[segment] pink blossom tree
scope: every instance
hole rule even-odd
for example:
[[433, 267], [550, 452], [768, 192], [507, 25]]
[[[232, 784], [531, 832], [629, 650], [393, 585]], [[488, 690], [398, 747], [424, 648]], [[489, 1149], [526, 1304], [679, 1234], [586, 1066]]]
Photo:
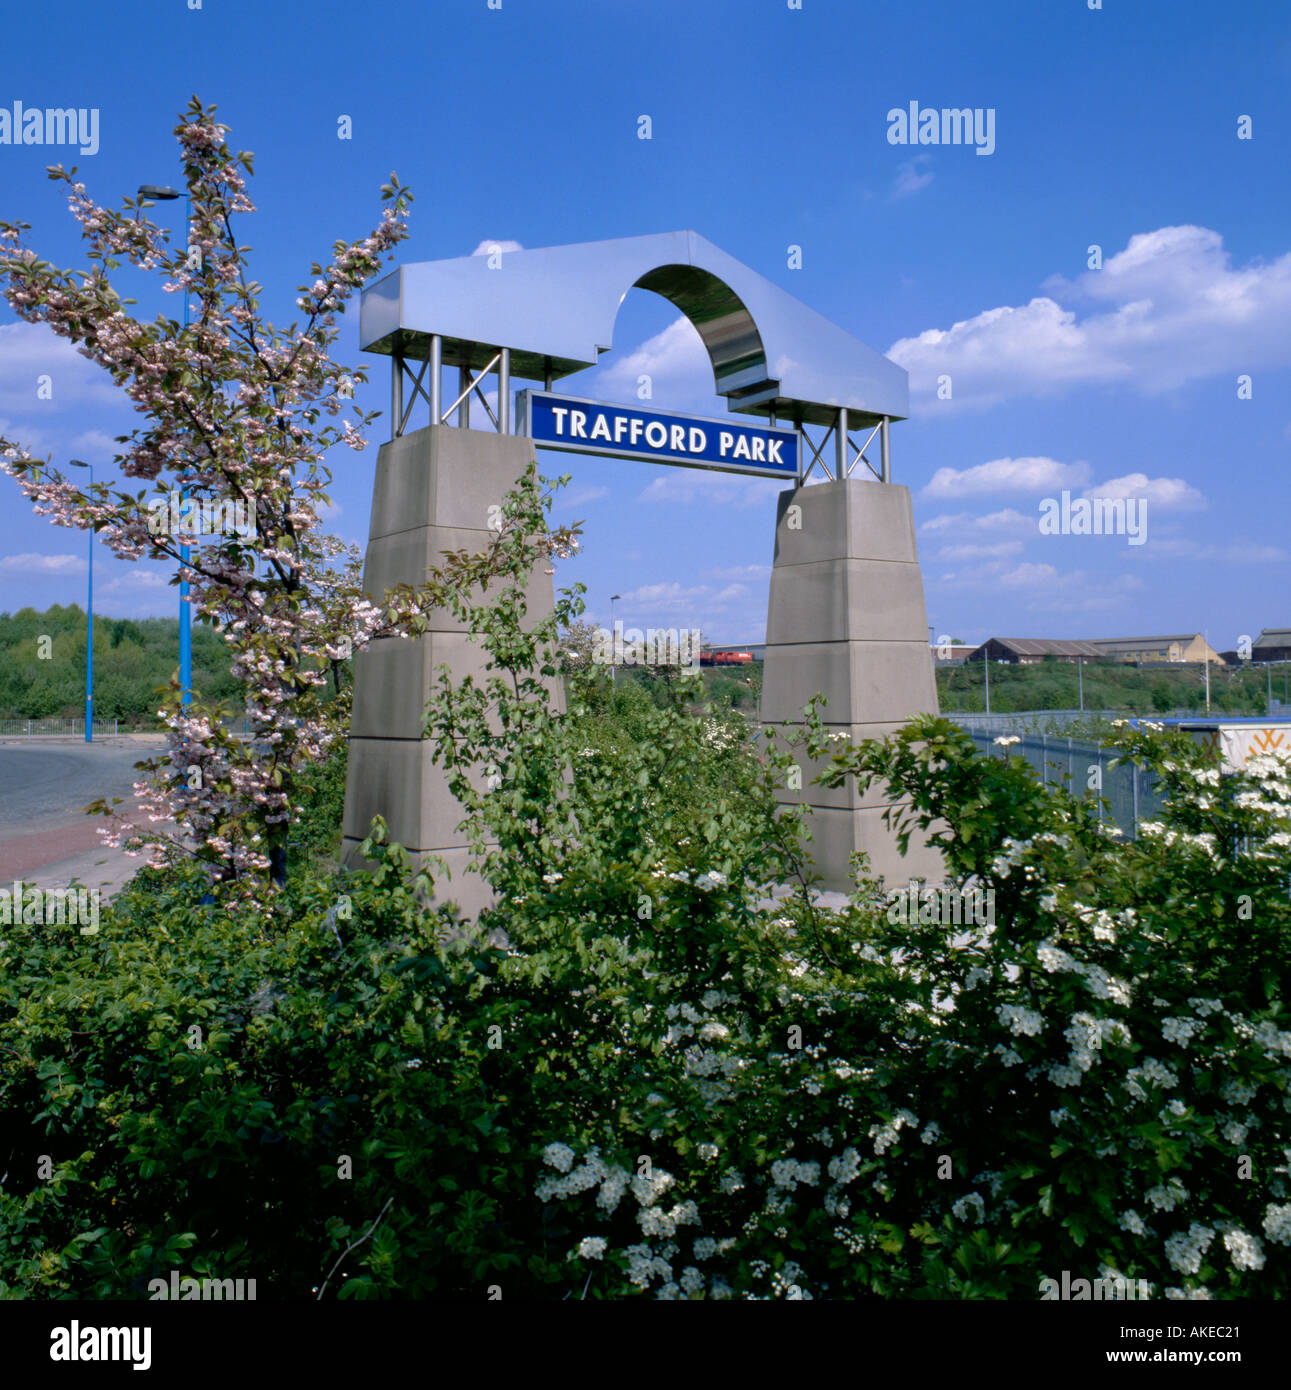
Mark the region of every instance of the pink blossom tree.
[[[281, 330], [266, 321], [234, 224], [255, 210], [245, 191], [253, 156], [229, 150], [215, 113], [194, 97], [176, 127], [192, 206], [187, 246], [179, 247], [127, 197], [117, 212], [95, 203], [71, 170], [51, 166], [50, 177], [69, 185], [69, 204], [88, 245], [89, 270], [68, 271], [46, 264], [22, 240], [28, 224], [0, 222], [0, 286], [17, 315], [50, 328], [108, 371], [147, 422], [118, 441], [117, 470], [152, 487], [133, 496], [101, 482], [83, 490], [15, 442], [0, 437], [0, 463], [37, 507], [59, 525], [94, 529], [120, 558], [168, 560], [188, 582], [194, 611], [216, 625], [229, 645], [232, 671], [245, 684], [252, 739], [237, 740], [197, 691], [186, 709], [176, 679], [160, 713], [169, 731], [165, 754], [138, 765], [146, 774], [135, 790], [152, 828], [133, 827], [103, 802], [105, 841], [161, 865], [187, 854], [208, 862], [213, 882], [245, 899], [266, 902], [265, 885], [282, 882], [297, 774], [344, 734], [349, 702], [338, 678], [339, 664], [377, 635], [415, 635], [455, 587], [488, 580], [490, 557], [456, 557], [418, 589], [402, 587], [377, 605], [362, 595], [359, 553], [320, 529], [331, 474], [322, 459], [334, 444], [365, 448], [361, 428], [376, 418], [352, 405], [355, 384], [367, 380], [361, 368], [345, 369], [330, 358], [339, 311], [407, 234], [408, 193], [392, 173], [379, 225], [362, 241], [336, 241], [329, 265], [314, 264], [297, 302], [304, 321]], [[108, 274], [122, 262], [160, 272], [167, 291], [189, 296], [193, 312], [187, 328], [162, 316], [151, 322], [129, 316]], [[255, 525], [198, 539], [193, 519], [158, 526], [158, 514], [181, 489], [199, 516], [233, 502]], [[325, 697], [330, 672], [336, 696]]]

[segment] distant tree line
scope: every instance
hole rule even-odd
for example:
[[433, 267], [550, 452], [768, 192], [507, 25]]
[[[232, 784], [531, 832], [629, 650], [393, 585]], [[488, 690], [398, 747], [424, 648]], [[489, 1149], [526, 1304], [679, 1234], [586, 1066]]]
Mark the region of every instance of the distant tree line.
[[[0, 719], [74, 717], [85, 713], [86, 612], [74, 604], [51, 607], [42, 613], [30, 607], [0, 615]], [[159, 689], [166, 687], [178, 670], [178, 617], [131, 619], [96, 616], [94, 622], [93, 698], [95, 715], [137, 725], [155, 725]], [[243, 687], [230, 673], [227, 646], [213, 626], [195, 621], [192, 627], [193, 689], [213, 698], [228, 701], [233, 713], [243, 710]]]

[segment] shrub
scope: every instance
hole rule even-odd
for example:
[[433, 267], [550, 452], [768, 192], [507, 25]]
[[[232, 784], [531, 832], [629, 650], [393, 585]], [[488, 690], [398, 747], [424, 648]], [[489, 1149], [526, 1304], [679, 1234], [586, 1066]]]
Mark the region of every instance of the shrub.
[[170, 1270], [257, 1279], [262, 1297], [544, 1297], [1035, 1298], [1047, 1277], [1145, 1279], [1156, 1297], [1278, 1297], [1291, 1288], [1291, 1036], [1285, 1014], [1291, 923], [1291, 762], [1269, 756], [1225, 777], [1182, 733], [1114, 731], [1122, 752], [1154, 770], [1167, 796], [1161, 822], [1127, 845], [1100, 824], [1095, 803], [1040, 784], [1022, 760], [977, 757], [965, 733], [933, 717], [839, 752], [809, 706], [806, 748], [836, 753], [827, 780], [886, 781], [911, 803], [898, 832], [922, 828], [943, 850], [952, 887], [990, 892], [995, 918], [984, 927], [895, 921], [883, 886], [863, 877], [843, 907], [828, 911], [808, 895], [800, 818], [775, 800], [790, 754], [772, 742], [755, 757], [739, 717], [611, 691], [598, 671], [571, 676], [569, 714], [548, 709], [555, 618], [526, 634], [520, 621], [541, 513], [532, 477], [508, 500], [511, 579], [487, 610], [461, 606], [495, 663], [484, 682], [445, 683], [429, 715], [498, 901], [474, 926], [425, 902], [429, 884], [377, 822], [365, 847], [375, 871], [350, 874], [311, 862], [335, 831], [339, 768], [322, 766], [294, 837], [277, 917], [208, 904], [198, 867], [144, 873], [112, 904], [97, 935], [11, 924], [0, 927], [0, 1129], [7, 1151], [0, 1201], [0, 1296], [140, 1297]]

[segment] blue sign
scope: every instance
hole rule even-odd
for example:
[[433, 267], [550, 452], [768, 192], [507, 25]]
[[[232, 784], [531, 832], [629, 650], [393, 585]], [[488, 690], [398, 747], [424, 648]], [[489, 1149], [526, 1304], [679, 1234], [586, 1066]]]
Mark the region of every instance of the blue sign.
[[798, 433], [792, 428], [749, 425], [730, 421], [613, 405], [532, 390], [519, 393], [519, 432], [532, 437], [540, 447], [602, 456], [628, 458], [762, 476], [798, 479], [801, 448]]

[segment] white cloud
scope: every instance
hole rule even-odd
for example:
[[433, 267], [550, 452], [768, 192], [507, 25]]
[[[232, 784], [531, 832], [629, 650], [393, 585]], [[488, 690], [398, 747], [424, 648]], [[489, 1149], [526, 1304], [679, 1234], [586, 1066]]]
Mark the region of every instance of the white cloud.
[[1183, 538], [1153, 538], [1140, 549], [1140, 558], [1176, 560], [1180, 559], [1237, 565], [1248, 564], [1261, 565], [1291, 562], [1291, 551], [1274, 545], [1238, 542], [1222, 546]]
[[716, 620], [721, 620], [722, 628], [755, 631], [765, 621], [765, 596], [759, 593], [756, 604], [749, 606], [750, 590], [745, 584], [734, 582], [719, 588], [708, 584], [688, 585], [675, 580], [644, 585], [623, 594], [621, 603], [616, 607], [616, 616], [627, 626], [645, 627], [662, 623], [710, 632]]
[[[103, 583], [103, 592], [128, 592], [134, 590], [144, 590], [155, 591], [170, 587], [168, 573], [150, 569], [144, 569], [135, 564]], [[178, 590], [176, 589], [176, 603], [178, 603]]]
[[[59, 337], [46, 325], [21, 322], [0, 326], [0, 408], [29, 416], [74, 402], [111, 403], [124, 408], [129, 407], [129, 400], [113, 383], [108, 373], [85, 357], [68, 341]], [[37, 399], [38, 380], [42, 375], [50, 378], [48, 399]]]
[[931, 164], [932, 158], [929, 154], [921, 154], [898, 165], [897, 174], [890, 197], [894, 201], [912, 195], [930, 184], [934, 177], [930, 169], [924, 172], [925, 166]]
[[19, 447], [32, 457], [39, 459], [51, 459], [55, 451], [53, 434], [42, 428], [32, 426], [25, 422], [19, 423], [9, 418], [0, 418], [0, 437]]
[[674, 468], [649, 483], [638, 496], [637, 501], [690, 504], [698, 501], [710, 505], [728, 505], [743, 509], [770, 505], [784, 488], [784, 483], [776, 479], [747, 478], [704, 470]]
[[1088, 498], [1128, 499], [1133, 498], [1144, 499], [1159, 507], [1167, 509], [1198, 510], [1206, 508], [1208, 504], [1203, 494], [1182, 479], [1161, 477], [1151, 480], [1143, 473], [1134, 473], [1089, 487], [1083, 495]]
[[1038, 492], [1083, 486], [1089, 482], [1090, 470], [1087, 463], [1064, 464], [1047, 457], [1003, 458], [960, 470], [948, 467], [939, 468], [919, 495], [930, 498], [952, 498], [1012, 491]]
[[1005, 541], [1000, 543], [979, 545], [970, 543], [944, 546], [937, 553], [936, 559], [946, 561], [955, 561], [977, 559], [1000, 559], [1019, 554], [1023, 548], [1022, 541]]
[[1058, 578], [1058, 572], [1054, 566], [1044, 563], [1034, 563], [1028, 562], [1019, 565], [1013, 569], [999, 576], [997, 583], [1006, 588], [1030, 588], [1054, 583]]
[[988, 588], [992, 591], [1004, 590], [1018, 594], [1022, 612], [1067, 612], [1117, 610], [1123, 609], [1129, 593], [1142, 589], [1143, 581], [1135, 575], [1096, 576], [1081, 570], [1062, 572], [1048, 563], [1025, 562], [1011, 567], [999, 559], [984, 559], [977, 565], [935, 577], [934, 584], [942, 589]]
[[[1136, 235], [1098, 271], [1088, 271], [1071, 282], [1056, 277], [1045, 283], [1050, 294], [1033, 298], [1025, 305], [995, 307], [945, 329], [931, 329], [894, 343], [887, 353], [910, 371], [912, 392], [922, 398], [935, 395], [938, 375], [951, 376], [953, 404], [986, 407], [1012, 396], [1045, 395], [1078, 386], [1122, 382], [1144, 393], [1161, 393], [1197, 379], [1291, 364], [1291, 336], [1285, 329], [1291, 314], [1291, 252], [1267, 264], [1257, 260], [1235, 269], [1218, 233], [1198, 226], [1177, 226]], [[1063, 303], [1087, 301], [1095, 310], [1081, 318]]]
[[487, 256], [499, 252], [505, 254], [511, 252], [521, 251], [525, 249], [522, 244], [515, 240], [497, 239], [486, 238], [480, 242], [471, 254], [473, 256]]
[[91, 429], [78, 434], [71, 442], [71, 452], [74, 457], [91, 456], [84, 461], [93, 463], [108, 462], [114, 458], [119, 448], [114, 438], [99, 430]]
[[597, 387], [611, 394], [636, 397], [640, 376], [649, 376], [653, 393], [683, 391], [697, 397], [705, 387], [711, 396], [713, 379], [710, 359], [698, 333], [688, 318], [680, 316], [627, 355], [602, 369], [597, 378]]
[[558, 491], [555, 495], [555, 501], [557, 506], [581, 506], [591, 502], [603, 499], [611, 495], [611, 491], [608, 487], [599, 485], [577, 487], [567, 491]]
[[86, 556], [70, 554], [46, 555], [29, 553], [0, 558], [0, 570], [15, 572], [26, 575], [39, 574], [60, 576], [80, 574], [88, 568]]
[[703, 585], [686, 587], [675, 580], [642, 586], [623, 595], [623, 601], [637, 605], [674, 608], [681, 605], [694, 603], [711, 595], [712, 591], [709, 586]]
[[747, 580], [758, 581], [768, 579], [772, 571], [772, 566], [763, 564], [748, 564], [748, 565], [709, 569], [702, 572], [702, 576], [720, 580], [728, 580], [732, 581]]
[[920, 531], [931, 532], [949, 530], [966, 533], [1007, 534], [1038, 534], [1038, 516], [1027, 516], [1011, 508], [979, 516], [967, 513], [941, 514], [920, 525]]

